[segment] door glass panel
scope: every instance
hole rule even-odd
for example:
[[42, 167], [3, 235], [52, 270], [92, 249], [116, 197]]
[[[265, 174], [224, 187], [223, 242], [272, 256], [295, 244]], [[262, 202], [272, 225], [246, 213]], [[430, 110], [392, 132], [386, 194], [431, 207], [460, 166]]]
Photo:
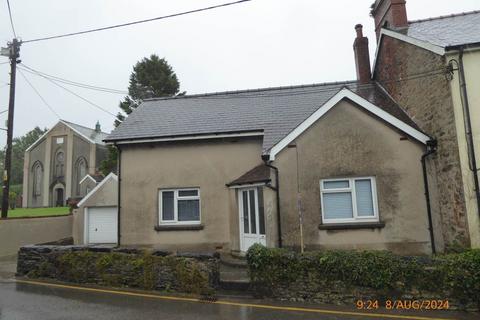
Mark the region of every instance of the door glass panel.
[[249, 194], [250, 214], [251, 229], [251, 233], [254, 234], [258, 233], [257, 232], [256, 229], [256, 216], [255, 197], [255, 191], [250, 189]]
[[250, 231], [249, 223], [248, 204], [248, 192], [246, 191], [242, 191], [243, 210], [242, 216], [244, 225], [244, 233], [249, 233]]
[[258, 199], [259, 223], [259, 232], [261, 235], [265, 235], [265, 228], [264, 211], [263, 192], [262, 188], [258, 188]]

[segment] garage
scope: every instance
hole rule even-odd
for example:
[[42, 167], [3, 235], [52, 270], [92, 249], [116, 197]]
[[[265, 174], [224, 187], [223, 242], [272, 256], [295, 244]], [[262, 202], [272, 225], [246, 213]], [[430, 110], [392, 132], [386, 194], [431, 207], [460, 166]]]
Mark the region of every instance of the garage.
[[118, 240], [118, 177], [113, 173], [111, 173], [106, 177], [77, 204], [77, 208], [73, 212], [73, 232], [74, 244], [117, 244]]
[[86, 210], [86, 215], [87, 224], [86, 232], [87, 230], [86, 239], [88, 244], [111, 244], [117, 242], [117, 207], [87, 207]]

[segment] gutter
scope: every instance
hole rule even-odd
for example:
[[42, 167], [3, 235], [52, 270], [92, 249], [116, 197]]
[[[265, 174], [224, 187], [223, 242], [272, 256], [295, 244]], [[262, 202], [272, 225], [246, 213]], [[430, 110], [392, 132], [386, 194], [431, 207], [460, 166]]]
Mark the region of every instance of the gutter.
[[422, 155], [421, 160], [423, 175], [425, 195], [427, 209], [427, 213], [429, 226], [429, 232], [432, 251], [432, 255], [436, 253], [436, 249], [435, 245], [434, 236], [432, 216], [431, 210], [430, 197], [428, 181], [428, 177], [426, 165], [426, 161], [427, 157], [436, 152], [437, 144], [436, 139], [427, 141], [426, 152]]
[[468, 96], [465, 77], [465, 73], [463, 61], [464, 50], [465, 48], [463, 45], [459, 50], [459, 60], [458, 64], [459, 74], [459, 81], [460, 91], [464, 117], [465, 131], [467, 142], [469, 162], [469, 169], [473, 172], [474, 187], [477, 203], [477, 210], [480, 217], [480, 192], [478, 172], [476, 161], [474, 142], [470, 113]]
[[278, 168], [270, 164], [272, 162], [269, 160], [270, 156], [268, 155], [262, 155], [262, 159], [267, 167], [272, 168], [275, 172], [275, 179], [276, 187], [268, 186], [270, 188], [276, 192], [276, 200], [277, 218], [277, 222], [278, 242], [279, 248], [282, 248], [283, 244], [282, 243], [282, 231], [281, 224], [280, 203], [280, 199], [279, 178], [279, 172]]
[[122, 180], [121, 175], [121, 151], [120, 147], [116, 144], [114, 144], [118, 151], [118, 170], [117, 175], [118, 179], [117, 198], [117, 202], [118, 200], [117, 207], [117, 246], [120, 246], [120, 241], [121, 237], [120, 232], [120, 225], [121, 213], [120, 215], [121, 209], [121, 184]]

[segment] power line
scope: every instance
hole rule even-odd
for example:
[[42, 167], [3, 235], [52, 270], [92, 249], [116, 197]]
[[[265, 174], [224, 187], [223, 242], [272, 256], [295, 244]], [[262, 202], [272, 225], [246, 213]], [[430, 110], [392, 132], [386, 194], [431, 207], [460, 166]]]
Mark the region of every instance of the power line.
[[124, 94], [128, 95], [127, 91], [109, 88], [91, 85], [73, 81], [55, 76], [50, 75], [40, 71], [34, 69], [24, 64], [22, 64], [23, 67], [29, 69], [23, 71], [31, 72], [30, 73], [49, 78], [54, 81], [57, 81], [66, 84], [70, 85], [87, 89], [105, 92], [109, 93], [120, 94]]
[[[85, 98], [71, 90], [46, 77], [41, 75], [39, 75], [53, 84], [59, 87], [73, 95], [84, 101], [98, 109], [115, 117], [117, 116], [106, 109]], [[27, 71], [29, 71], [20, 67], [19, 67], [19, 70]]]
[[19, 69], [19, 73], [21, 74], [24, 79], [35, 92], [46, 106], [48, 107], [50, 111], [56, 115], [59, 119], [61, 119], [60, 115], [50, 106], [39, 92], [28, 79], [23, 72]]
[[245, 2], [252, 1], [250, 0], [240, 0], [238, 1], [231, 2], [218, 5], [201, 8], [182, 12], [163, 16], [131, 22], [120, 24], [104, 27], [92, 29], [76, 32], [45, 37], [39, 38], [23, 41], [25, 43], [35, 42], [54, 39], [90, 33], [112, 29], [122, 27], [138, 24], [159, 20], [180, 16], [195, 13], [214, 9], [222, 7], [230, 6], [238, 4]]
[[8, 61], [4, 62], [1, 62], [0, 65], [11, 63]]
[[17, 39], [17, 37], [14, 26], [12, 15], [11, 9], [10, 5], [9, 0], [6, 0], [8, 8], [10, 20], [13, 33], [15, 39], [16, 37]]

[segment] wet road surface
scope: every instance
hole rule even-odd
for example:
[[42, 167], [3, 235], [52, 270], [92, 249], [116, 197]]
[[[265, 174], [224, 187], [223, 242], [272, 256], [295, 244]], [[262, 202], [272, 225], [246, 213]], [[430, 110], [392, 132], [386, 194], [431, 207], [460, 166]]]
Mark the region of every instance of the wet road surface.
[[[19, 283], [12, 280], [0, 280], [0, 320], [21, 320], [92, 319], [96, 320], [111, 319], [121, 320], [132, 319], [183, 319], [187, 320], [200, 319], [271, 320], [287, 319], [291, 320], [302, 319], [395, 319], [380, 315], [376, 316], [363, 314], [353, 315], [358, 311], [353, 308], [298, 304], [284, 304], [276, 302], [248, 299], [244, 300], [220, 299], [221, 304], [193, 301], [182, 301], [181, 298], [166, 299], [144, 296], [131, 296], [126, 293], [120, 293], [79, 289], [35, 284]], [[479, 314], [450, 312], [424, 312], [416, 314], [406, 313], [388, 313], [392, 315], [400, 315], [407, 319], [419, 319], [416, 315], [428, 319], [480, 319]], [[289, 307], [305, 308], [305, 310], [285, 310]], [[274, 308], [263, 308], [254, 304], [270, 305]], [[311, 312], [312, 308], [326, 311], [324, 312]], [[335, 312], [329, 315], [328, 310]], [[347, 314], [336, 313], [345, 311]]]

